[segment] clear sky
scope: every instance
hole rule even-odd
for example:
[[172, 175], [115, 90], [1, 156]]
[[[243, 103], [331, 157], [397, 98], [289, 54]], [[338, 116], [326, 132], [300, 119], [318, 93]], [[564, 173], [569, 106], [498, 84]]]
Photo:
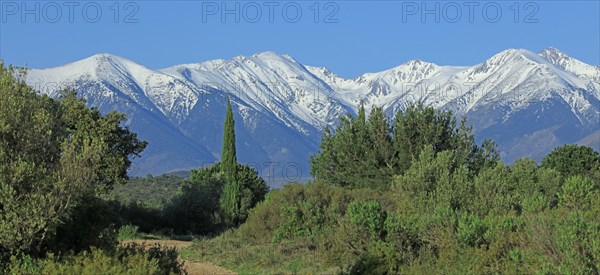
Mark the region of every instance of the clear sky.
[[596, 65], [600, 64], [600, 1], [472, 1], [466, 2], [426, 1], [298, 1], [294, 2], [250, 1], [165, 1], [125, 2], [106, 1], [88, 2], [34, 1], [14, 1], [0, 0], [0, 57], [5, 63], [40, 68], [56, 66], [88, 57], [97, 53], [110, 53], [125, 57], [153, 69], [157, 69], [183, 63], [191, 63], [214, 59], [228, 59], [238, 55], [251, 55], [258, 52], [269, 51], [291, 55], [303, 64], [327, 67], [341, 76], [352, 77], [368, 72], [379, 71], [393, 67], [412, 59], [420, 59], [442, 65], [474, 65], [507, 48], [523, 48], [537, 52], [548, 47], [555, 47], [584, 62]]

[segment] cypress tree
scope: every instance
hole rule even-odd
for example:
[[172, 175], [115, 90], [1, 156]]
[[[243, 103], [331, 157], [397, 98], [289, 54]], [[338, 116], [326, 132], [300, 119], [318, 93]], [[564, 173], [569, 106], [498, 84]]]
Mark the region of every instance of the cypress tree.
[[233, 224], [237, 223], [239, 214], [239, 200], [241, 189], [237, 177], [237, 165], [235, 141], [234, 120], [231, 106], [229, 98], [227, 98], [227, 107], [226, 116], [224, 124], [224, 129], [222, 153], [222, 157], [220, 167], [225, 179], [225, 184], [221, 198], [221, 209], [223, 212], [226, 222]]
[[229, 181], [235, 178], [237, 162], [236, 153], [234, 121], [231, 104], [229, 98], [227, 98], [227, 107], [226, 116], [224, 124], [224, 130], [222, 150], [221, 171]]

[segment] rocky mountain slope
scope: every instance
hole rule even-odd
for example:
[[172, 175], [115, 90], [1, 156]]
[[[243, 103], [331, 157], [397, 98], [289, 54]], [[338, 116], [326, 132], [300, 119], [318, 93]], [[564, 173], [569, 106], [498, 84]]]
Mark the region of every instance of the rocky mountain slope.
[[308, 158], [318, 150], [318, 144], [323, 127], [334, 127], [341, 116], [355, 112], [361, 104], [369, 110], [373, 105], [382, 106], [390, 116], [417, 100], [437, 108], [450, 109], [460, 115], [466, 115], [473, 126], [478, 139], [491, 138], [498, 142], [504, 159], [509, 162], [520, 156], [529, 156], [538, 160], [559, 144], [583, 142], [598, 147], [594, 140], [600, 127], [600, 66], [588, 65], [556, 49], [550, 48], [537, 53], [519, 49], [505, 50], [474, 66], [442, 66], [418, 60], [413, 60], [385, 71], [365, 74], [353, 79], [345, 79], [322, 67], [305, 66], [289, 56], [266, 52], [247, 57], [239, 56], [229, 60], [215, 60], [199, 63], [179, 65], [159, 70], [153, 70], [118, 56], [101, 54], [56, 68], [28, 70], [26, 81], [42, 92], [57, 97], [61, 88], [72, 87], [93, 106], [104, 112], [117, 110], [128, 114], [127, 125], [151, 143], [140, 159], [136, 160], [132, 173], [137, 175], [156, 174], [202, 166], [218, 160], [221, 148], [221, 134], [227, 96], [233, 100], [239, 161], [249, 163], [271, 181], [275, 178], [297, 179], [309, 176]]

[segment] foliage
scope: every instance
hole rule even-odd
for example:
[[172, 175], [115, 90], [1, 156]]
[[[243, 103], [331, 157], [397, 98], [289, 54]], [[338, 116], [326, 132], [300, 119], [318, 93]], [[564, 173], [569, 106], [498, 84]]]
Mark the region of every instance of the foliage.
[[[222, 163], [217, 163], [211, 166], [193, 170], [188, 180], [183, 181], [177, 194], [167, 206], [164, 211], [164, 215], [176, 233], [210, 234], [219, 231], [224, 227], [231, 225], [231, 213], [223, 209], [222, 198], [228, 185], [220, 167]], [[240, 189], [236, 194], [236, 218], [239, 223], [245, 221], [251, 209], [264, 198], [269, 189], [265, 181], [260, 177], [256, 171], [247, 165], [237, 164], [236, 169], [236, 187]]]
[[[589, 147], [576, 145], [563, 145], [555, 149], [542, 160], [541, 165], [543, 167], [555, 169], [565, 177], [573, 176], [575, 175], [593, 177], [599, 175], [600, 167], [600, 154]], [[596, 177], [596, 181], [600, 181], [600, 177]]]
[[237, 164], [236, 149], [236, 145], [233, 114], [230, 100], [227, 97], [227, 106], [226, 115], [224, 123], [223, 139], [222, 150], [222, 155], [220, 168], [222, 173], [224, 174], [227, 181], [235, 181], [236, 177], [236, 168]]
[[[339, 270], [340, 258], [355, 258], [354, 253], [347, 251], [348, 235], [339, 231], [339, 222], [343, 222], [358, 235], [364, 233], [369, 234], [368, 224], [374, 222], [367, 213], [374, 209], [380, 209], [382, 212], [394, 208], [390, 197], [386, 197], [383, 192], [370, 189], [358, 189], [350, 190], [315, 182], [304, 185], [298, 183], [285, 185], [283, 189], [270, 191], [265, 200], [259, 203], [250, 213], [248, 220], [235, 231], [228, 231], [213, 239], [205, 239], [198, 242], [184, 254], [195, 260], [206, 261], [252, 273], [321, 272], [329, 270]], [[361, 201], [355, 212], [355, 223], [345, 216], [350, 204], [355, 201]], [[360, 221], [364, 217], [367, 223], [364, 227]], [[363, 212], [363, 202], [367, 205]], [[232, 253], [223, 253], [228, 250]]]
[[124, 225], [119, 228], [118, 234], [118, 238], [120, 241], [125, 240], [131, 240], [139, 238], [140, 234], [139, 233], [139, 227], [134, 225]]
[[116, 227], [126, 225], [134, 225], [139, 228], [140, 232], [149, 233], [156, 231], [171, 231], [170, 225], [168, 221], [169, 213], [165, 205], [162, 209], [157, 209], [148, 206], [142, 202], [139, 203], [131, 200], [129, 203], [124, 203], [117, 201], [109, 201], [108, 203], [115, 213], [113, 219]]
[[177, 254], [174, 248], [166, 248], [159, 246], [155, 246], [148, 248], [133, 244], [129, 244], [110, 250], [91, 249], [90, 251], [84, 251], [78, 254], [72, 254], [57, 256], [50, 254], [47, 259], [35, 259], [28, 256], [22, 257], [13, 257], [9, 264], [8, 273], [13, 274], [87, 274], [91, 275], [100, 274], [154, 274], [158, 275], [163, 274], [184, 274], [183, 265], [177, 258]]
[[385, 212], [382, 210], [379, 202], [374, 200], [367, 201], [354, 201], [349, 204], [346, 214], [348, 221], [352, 228], [353, 233], [363, 235], [362, 237], [368, 239], [380, 239], [382, 236], [384, 223], [386, 216]]
[[402, 175], [394, 175], [390, 189], [337, 187], [319, 178], [305, 185], [297, 184], [286, 185], [280, 190], [273, 190], [251, 212], [248, 220], [237, 229], [211, 239], [200, 240], [186, 252], [186, 257], [219, 263], [241, 272], [266, 273], [322, 272], [326, 270], [352, 274], [372, 273], [376, 274], [495, 273], [563, 273], [596, 274], [600, 265], [599, 232], [600, 200], [597, 183], [583, 176], [563, 177], [561, 173], [549, 167], [539, 166], [531, 159], [520, 159], [511, 166], [498, 162], [477, 166], [458, 160], [454, 151], [447, 150], [436, 153], [432, 146], [425, 145]]
[[53, 236], [43, 243], [45, 250], [57, 253], [79, 252], [94, 247], [104, 249], [111, 249], [117, 242], [117, 229], [120, 222], [119, 218], [120, 214], [114, 203], [94, 196], [88, 196], [82, 200], [85, 202], [78, 204], [73, 210], [70, 217], [62, 224], [58, 225]]
[[113, 190], [110, 191], [107, 197], [126, 205], [129, 204], [136, 204], [146, 208], [162, 210], [177, 193], [180, 185], [183, 178], [175, 175], [170, 175], [166, 174], [150, 178], [149, 177], [141, 178], [132, 178], [125, 184], [115, 186]]
[[76, 208], [85, 203], [85, 199], [111, 188], [116, 184], [124, 183], [127, 177], [126, 173], [131, 163], [129, 157], [138, 155], [147, 144], [138, 140], [136, 135], [120, 125], [125, 116], [114, 111], [103, 116], [96, 110], [87, 108], [84, 101], [76, 98], [74, 92], [66, 92], [61, 100], [54, 100], [46, 96], [38, 95], [20, 79], [15, 78], [16, 71], [11, 67], [6, 68], [0, 63], [0, 144], [0, 244], [0, 258], [5, 261], [9, 256], [21, 253], [43, 254], [44, 243], [51, 239], [59, 226], [70, 220]]
[[233, 114], [229, 98], [227, 98], [227, 107], [226, 116], [224, 124], [222, 156], [220, 165], [220, 169], [225, 181], [220, 198], [220, 203], [221, 213], [225, 222], [236, 226], [242, 218], [242, 205], [241, 207], [243, 192], [247, 190], [242, 190], [241, 185], [237, 177], [237, 167], [236, 146], [234, 124]]
[[568, 208], [575, 209], [590, 209], [594, 202], [600, 200], [600, 183], [593, 183], [590, 179], [579, 176], [572, 176], [566, 180], [562, 187], [562, 191], [560, 195], [560, 204]]
[[184, 234], [194, 233], [195, 234], [205, 234], [215, 231], [220, 221], [219, 214], [219, 198], [223, 184], [223, 181], [216, 177], [204, 181], [194, 182], [197, 177], [194, 170], [191, 180], [182, 182], [177, 194], [170, 203], [164, 210], [164, 215], [169, 224], [175, 231], [175, 233]]
[[[193, 170], [190, 179], [181, 188], [172, 208], [186, 212], [191, 211], [185, 219], [196, 221], [191, 223], [201, 223], [190, 230], [205, 233], [215, 230], [210, 225], [223, 224], [229, 226], [236, 226], [245, 221], [251, 208], [264, 199], [265, 195], [268, 191], [268, 186], [255, 170], [246, 165], [237, 164], [233, 111], [228, 97], [226, 115], [224, 126], [222, 158], [220, 163], [204, 168]], [[213, 202], [218, 198], [218, 203]], [[194, 203], [194, 199], [199, 201]], [[183, 207], [177, 205], [181, 203]]]
[[432, 107], [426, 107], [421, 103], [408, 106], [405, 111], [399, 111], [396, 115], [392, 126], [381, 107], [374, 107], [367, 118], [364, 107], [360, 108], [357, 116], [348, 115], [340, 119], [340, 123], [333, 134], [327, 127], [324, 131], [319, 153], [310, 159], [312, 175], [324, 181], [337, 186], [356, 188], [358, 187], [387, 188], [393, 175], [403, 174], [411, 165], [413, 159], [417, 158], [424, 147], [431, 147], [435, 154], [445, 151], [451, 152], [454, 166], [467, 165], [472, 176], [484, 167], [493, 166], [500, 159], [493, 142], [487, 140], [480, 146], [476, 146], [471, 130], [464, 119], [458, 124], [450, 111], [436, 110]]
[[41, 273], [46, 274], [151, 274], [179, 274], [183, 273], [182, 265], [177, 259], [177, 255], [174, 249], [156, 246], [146, 249], [141, 246], [131, 244], [118, 248], [114, 251], [106, 251], [93, 249], [91, 252], [84, 252], [77, 255], [60, 258], [52, 257], [45, 263]]
[[157, 260], [149, 260], [142, 254], [133, 255], [119, 259], [108, 255], [104, 252], [99, 250], [94, 250], [90, 253], [84, 252], [82, 255], [73, 257], [65, 262], [51, 261], [46, 265], [42, 271], [45, 274], [124, 274], [158, 274]]

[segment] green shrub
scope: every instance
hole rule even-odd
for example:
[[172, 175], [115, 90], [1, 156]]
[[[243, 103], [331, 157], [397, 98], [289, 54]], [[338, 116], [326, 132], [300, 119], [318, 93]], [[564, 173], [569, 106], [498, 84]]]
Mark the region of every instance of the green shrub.
[[589, 147], [576, 145], [564, 145], [556, 148], [542, 160], [541, 165], [547, 168], [552, 168], [561, 173], [564, 177], [568, 177], [577, 175], [582, 176], [595, 176], [600, 169], [600, 154]]
[[559, 263], [559, 272], [564, 273], [573, 272], [579, 274], [598, 274], [600, 271], [600, 223], [597, 216], [593, 217], [589, 213], [574, 211], [558, 223], [557, 230], [556, 249], [562, 253]]
[[301, 202], [299, 206], [284, 205], [282, 208], [283, 221], [282, 222], [273, 235], [273, 242], [278, 242], [284, 239], [289, 239], [297, 237], [313, 237], [325, 226], [327, 219], [323, 206], [318, 204], [315, 198], [309, 198], [305, 201]]
[[44, 274], [54, 274], [58, 275], [75, 274], [87, 275], [106, 274], [155, 274], [159, 274], [158, 264], [156, 259], [148, 259], [145, 255], [141, 253], [127, 256], [122, 258], [112, 257], [101, 250], [93, 250], [90, 252], [84, 252], [80, 255], [74, 256], [63, 261], [55, 260], [50, 260], [45, 266], [42, 272]]
[[566, 180], [562, 188], [562, 192], [560, 194], [560, 204], [568, 208], [575, 209], [589, 209], [594, 201], [599, 199], [598, 192], [599, 194], [598, 186], [596, 183], [592, 182], [589, 178], [585, 178], [580, 176], [572, 176]]
[[[264, 199], [269, 189], [265, 181], [260, 177], [256, 171], [247, 165], [237, 164], [236, 184], [228, 184], [221, 170], [221, 164], [217, 163], [211, 166], [193, 170], [189, 179], [182, 182], [177, 194], [167, 206], [164, 212], [171, 227], [179, 234], [209, 234], [218, 232], [225, 227], [236, 226], [246, 220], [252, 208]], [[228, 193], [236, 200], [234, 209], [223, 210], [223, 197], [225, 187], [235, 189], [240, 192]], [[235, 218], [229, 216], [234, 213]]]
[[120, 214], [115, 206], [113, 202], [102, 199], [95, 196], [87, 196], [84, 203], [78, 205], [74, 210], [70, 218], [56, 228], [56, 233], [50, 236], [45, 243], [47, 250], [56, 254], [63, 254], [69, 252], [78, 253], [91, 247], [95, 247], [101, 249], [111, 249], [117, 244], [118, 234], [117, 229], [120, 223]]
[[[23, 274], [32, 275], [41, 273], [41, 269], [45, 262], [34, 258], [29, 255], [22, 255], [18, 256], [14, 255], [10, 258], [10, 262], [6, 264], [7, 266], [5, 272], [8, 274]], [[0, 273], [2, 270], [0, 268]]]
[[208, 180], [199, 182], [189, 181], [183, 181], [177, 194], [164, 210], [164, 215], [170, 227], [178, 234], [206, 234], [217, 231], [220, 222], [219, 217], [219, 197], [224, 182], [217, 177], [213, 177]]
[[118, 232], [118, 236], [119, 240], [129, 240], [136, 239], [140, 237], [140, 235], [138, 231], [140, 227], [133, 225], [125, 225], [121, 227], [120, 227]]
[[111, 251], [95, 249], [71, 256], [57, 257], [50, 255], [48, 259], [38, 263], [42, 266], [40, 274], [81, 274], [85, 275], [108, 274], [155, 274], [157, 275], [180, 274], [184, 273], [182, 264], [177, 259], [177, 254], [174, 248], [165, 248], [157, 246], [146, 249], [142, 246], [130, 244]]
[[367, 201], [355, 201], [349, 204], [346, 215], [349, 221], [357, 232], [358, 233], [365, 233], [370, 238], [376, 239], [382, 237], [383, 226], [386, 216], [385, 212], [383, 211], [379, 202], [374, 200], [369, 200]]
[[418, 257], [420, 249], [424, 247], [425, 243], [419, 234], [419, 230], [415, 224], [416, 222], [414, 217], [410, 217], [402, 216], [397, 213], [391, 213], [386, 219], [384, 223], [385, 237], [385, 241], [394, 247], [395, 251], [400, 254], [400, 261], [403, 263], [410, 263]]
[[120, 258], [126, 257], [130, 255], [135, 255], [140, 254], [145, 255], [148, 260], [155, 260], [157, 264], [158, 270], [158, 274], [179, 274], [184, 273], [183, 265], [178, 259], [178, 255], [177, 250], [173, 247], [165, 247], [158, 245], [149, 248], [145, 248], [142, 246], [133, 244], [129, 244], [125, 246], [118, 248], [116, 254], [117, 257]]
[[478, 248], [483, 245], [488, 245], [489, 241], [487, 237], [488, 231], [488, 226], [485, 221], [474, 215], [467, 213], [461, 213], [458, 217], [458, 222], [456, 232], [456, 236], [459, 244], [464, 246], [468, 246]]

